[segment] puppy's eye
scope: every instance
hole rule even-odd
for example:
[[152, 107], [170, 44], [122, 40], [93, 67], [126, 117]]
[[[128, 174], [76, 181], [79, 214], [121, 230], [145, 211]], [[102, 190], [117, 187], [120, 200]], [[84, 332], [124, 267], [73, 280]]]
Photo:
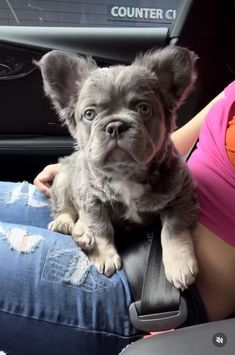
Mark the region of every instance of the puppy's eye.
[[86, 109], [83, 114], [83, 118], [89, 121], [92, 121], [95, 117], [97, 113], [96, 113], [95, 109], [91, 108], [87, 109]]
[[136, 106], [136, 109], [140, 115], [144, 118], [149, 118], [152, 114], [152, 109], [150, 104], [146, 103], [141, 103]]

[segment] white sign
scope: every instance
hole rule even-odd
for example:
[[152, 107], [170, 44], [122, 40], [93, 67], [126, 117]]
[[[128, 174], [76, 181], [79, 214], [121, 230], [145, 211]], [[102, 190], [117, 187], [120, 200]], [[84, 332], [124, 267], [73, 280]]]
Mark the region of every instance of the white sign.
[[161, 8], [151, 8], [133, 7], [117, 6], [113, 6], [111, 9], [111, 13], [112, 17], [119, 19], [124, 19], [124, 18], [128, 19], [143, 20], [156, 20], [160, 21], [162, 20], [173, 21], [176, 17], [176, 10], [174, 9], [169, 9], [165, 10]]

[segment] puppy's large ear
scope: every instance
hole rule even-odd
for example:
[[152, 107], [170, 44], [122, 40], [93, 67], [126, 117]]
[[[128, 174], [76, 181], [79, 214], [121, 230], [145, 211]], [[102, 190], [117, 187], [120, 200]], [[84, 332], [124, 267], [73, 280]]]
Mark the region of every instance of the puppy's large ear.
[[150, 70], [154, 72], [159, 82], [159, 88], [162, 92], [166, 101], [168, 108], [173, 111], [179, 107], [180, 105], [186, 98], [192, 89], [197, 76], [195, 68], [197, 57], [194, 52], [182, 47], [176, 46], [168, 46], [168, 47], [148, 53], [137, 59], [137, 63], [147, 66]]
[[80, 87], [91, 71], [97, 68], [96, 63], [90, 58], [84, 58], [71, 53], [57, 50], [53, 50], [43, 56], [37, 64], [41, 70], [43, 81], [45, 94], [50, 98], [57, 112], [59, 113], [60, 117], [68, 127], [72, 135], [74, 135], [75, 124], [74, 113], [75, 106], [78, 98]]

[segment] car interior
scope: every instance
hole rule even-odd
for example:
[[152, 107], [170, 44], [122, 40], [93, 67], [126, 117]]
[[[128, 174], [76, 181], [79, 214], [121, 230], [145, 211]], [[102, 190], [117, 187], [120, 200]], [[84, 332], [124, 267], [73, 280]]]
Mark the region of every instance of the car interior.
[[[204, 0], [126, 1], [124, 6], [114, 1], [97, 2], [90, 5], [76, 17], [69, 15], [60, 5], [60, 11], [51, 8], [56, 2], [44, 1], [45, 9], [24, 8], [25, 1], [11, 1], [11, 6], [6, 2], [0, 3], [0, 85], [1, 107], [0, 142], [0, 181], [33, 181], [35, 177], [46, 165], [57, 162], [58, 158], [70, 154], [73, 150], [73, 142], [66, 128], [62, 125], [44, 94], [41, 75], [35, 63], [47, 52], [54, 49], [66, 50], [85, 56], [92, 56], [101, 67], [116, 64], [128, 64], [140, 53], [144, 53], [153, 48], [162, 48], [168, 45], [179, 45], [194, 51], [199, 57], [197, 65], [198, 77], [195, 89], [178, 113], [177, 126], [180, 127], [188, 121], [227, 85], [234, 80], [235, 72], [234, 58], [235, 50], [235, 0], [222, 1]], [[233, 330], [235, 326], [235, 319], [228, 320], [185, 328], [140, 340], [123, 350], [123, 355], [140, 354], [172, 354], [176, 355], [189, 354], [234, 354]], [[135, 18], [135, 14], [128, 13], [128, 7], [152, 7], [162, 9], [159, 13], [154, 12], [147, 19], [147, 13], [141, 19]], [[217, 333], [226, 334], [226, 347], [213, 345], [214, 337]], [[144, 328], [150, 331], [171, 329], [178, 326], [169, 320], [167, 326]], [[80, 6], [78, 1], [66, 6]], [[102, 15], [100, 9], [103, 5]]]

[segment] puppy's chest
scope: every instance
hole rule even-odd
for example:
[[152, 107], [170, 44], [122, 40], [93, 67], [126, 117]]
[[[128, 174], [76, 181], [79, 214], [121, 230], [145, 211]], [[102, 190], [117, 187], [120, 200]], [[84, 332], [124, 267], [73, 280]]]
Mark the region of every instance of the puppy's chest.
[[120, 218], [128, 220], [137, 223], [142, 223], [142, 219], [138, 212], [138, 206], [139, 202], [147, 190], [149, 186], [126, 180], [117, 180], [105, 185], [104, 191], [106, 192], [108, 200], [112, 203], [113, 202], [119, 204], [119, 209], [112, 212], [116, 215], [116, 218]]

